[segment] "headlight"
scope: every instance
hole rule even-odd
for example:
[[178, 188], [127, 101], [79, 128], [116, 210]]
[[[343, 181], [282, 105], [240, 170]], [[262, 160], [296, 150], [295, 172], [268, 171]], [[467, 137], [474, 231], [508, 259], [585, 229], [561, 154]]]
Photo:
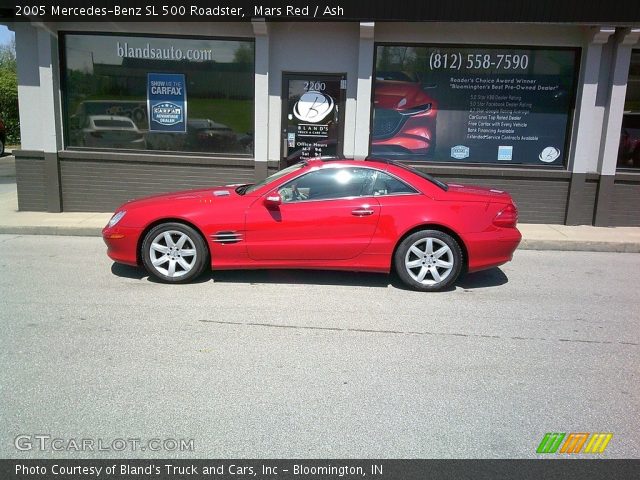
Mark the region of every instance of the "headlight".
[[402, 115], [412, 116], [430, 111], [432, 107], [432, 103], [428, 103], [422, 105], [402, 110], [398, 110], [398, 112]]
[[109, 221], [107, 226], [110, 228], [114, 226], [125, 216], [126, 212], [127, 211], [122, 210], [114, 214], [110, 220]]

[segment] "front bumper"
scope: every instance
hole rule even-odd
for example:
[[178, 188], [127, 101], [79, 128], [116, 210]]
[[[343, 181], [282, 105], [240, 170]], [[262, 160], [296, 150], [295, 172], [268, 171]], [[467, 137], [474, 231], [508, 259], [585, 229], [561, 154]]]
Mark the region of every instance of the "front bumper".
[[372, 154], [401, 155], [409, 155], [426, 156], [433, 153], [433, 149], [435, 141], [436, 110], [430, 110], [429, 112], [412, 116], [403, 116], [396, 112], [398, 118], [396, 126], [385, 128], [383, 123], [376, 131], [375, 127], [372, 137]]
[[137, 228], [124, 227], [117, 225], [111, 228], [105, 227], [102, 231], [103, 240], [107, 246], [107, 255], [113, 260], [119, 263], [135, 266], [139, 265], [138, 252], [138, 239], [140, 238], [141, 230]]

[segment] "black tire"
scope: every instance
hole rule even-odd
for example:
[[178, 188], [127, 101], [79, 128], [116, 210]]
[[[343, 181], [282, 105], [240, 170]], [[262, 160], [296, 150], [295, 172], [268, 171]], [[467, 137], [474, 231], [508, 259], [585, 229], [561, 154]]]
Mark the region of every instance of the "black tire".
[[[189, 226], [178, 222], [168, 222], [156, 226], [147, 233], [142, 243], [141, 250], [141, 257], [144, 265], [149, 274], [161, 281], [167, 283], [187, 283], [198, 277], [205, 269], [209, 260], [209, 252], [203, 238], [196, 230]], [[182, 235], [187, 236], [181, 249], [177, 249], [177, 243], [182, 239]], [[159, 261], [166, 257], [165, 262], [154, 265], [154, 260]], [[166, 238], [167, 234], [174, 244], [172, 248]], [[166, 248], [167, 252], [158, 251], [157, 248]], [[171, 265], [173, 261], [173, 275], [171, 275]], [[190, 269], [184, 268], [184, 264], [190, 265]], [[156, 239], [155, 247], [151, 247]], [[191, 251], [196, 251], [193, 256]]]
[[0, 140], [0, 155], [1, 157], [4, 153], [5, 149], [5, 145], [3, 140], [1, 138]]
[[[463, 254], [460, 246], [454, 238], [440, 230], [423, 230], [411, 234], [400, 243], [394, 256], [394, 265], [397, 275], [403, 283], [414, 290], [425, 291], [436, 291], [444, 289], [450, 286], [458, 279], [463, 267]], [[423, 255], [417, 255], [411, 247], [415, 247], [421, 251], [424, 243], [424, 250]], [[418, 280], [425, 268], [426, 270], [422, 282]], [[431, 241], [431, 254], [428, 253], [429, 238]], [[451, 266], [441, 266], [451, 262]], [[436, 255], [440, 251], [440, 258]], [[409, 265], [416, 265], [410, 269]]]

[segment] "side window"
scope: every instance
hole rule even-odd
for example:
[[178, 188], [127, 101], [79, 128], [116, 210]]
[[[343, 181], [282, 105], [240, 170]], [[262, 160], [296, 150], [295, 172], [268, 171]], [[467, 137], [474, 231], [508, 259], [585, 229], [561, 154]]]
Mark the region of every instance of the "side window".
[[353, 167], [345, 168], [326, 168], [312, 172], [289, 182], [280, 188], [278, 192], [284, 203], [309, 200], [321, 200], [342, 198], [364, 196], [369, 194], [373, 171], [368, 169]]
[[395, 194], [416, 193], [418, 192], [412, 187], [392, 176], [384, 172], [378, 171], [373, 187], [373, 195], [375, 196]]

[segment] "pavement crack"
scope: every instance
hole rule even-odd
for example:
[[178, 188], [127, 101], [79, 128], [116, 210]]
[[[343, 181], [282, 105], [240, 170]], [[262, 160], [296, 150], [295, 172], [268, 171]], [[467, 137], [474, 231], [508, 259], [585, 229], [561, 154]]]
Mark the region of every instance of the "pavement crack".
[[407, 335], [457, 337], [510, 340], [531, 341], [558, 341], [567, 343], [606, 344], [615, 344], [633, 346], [640, 346], [638, 343], [619, 341], [605, 341], [578, 339], [535, 337], [511, 336], [490, 335], [482, 334], [472, 334], [453, 332], [408, 331], [377, 329], [353, 328], [326, 327], [268, 323], [258, 322], [242, 322], [209, 320], [198, 320], [199, 322], [226, 325], [288, 329], [301, 330], [313, 330], [339, 332], [346, 332], [374, 334]]
[[567, 235], [562, 231], [560, 229], [556, 228], [552, 225], [548, 225], [548, 227], [552, 230], [553, 230], [559, 234], [566, 238], [568, 238], [568, 235]]

